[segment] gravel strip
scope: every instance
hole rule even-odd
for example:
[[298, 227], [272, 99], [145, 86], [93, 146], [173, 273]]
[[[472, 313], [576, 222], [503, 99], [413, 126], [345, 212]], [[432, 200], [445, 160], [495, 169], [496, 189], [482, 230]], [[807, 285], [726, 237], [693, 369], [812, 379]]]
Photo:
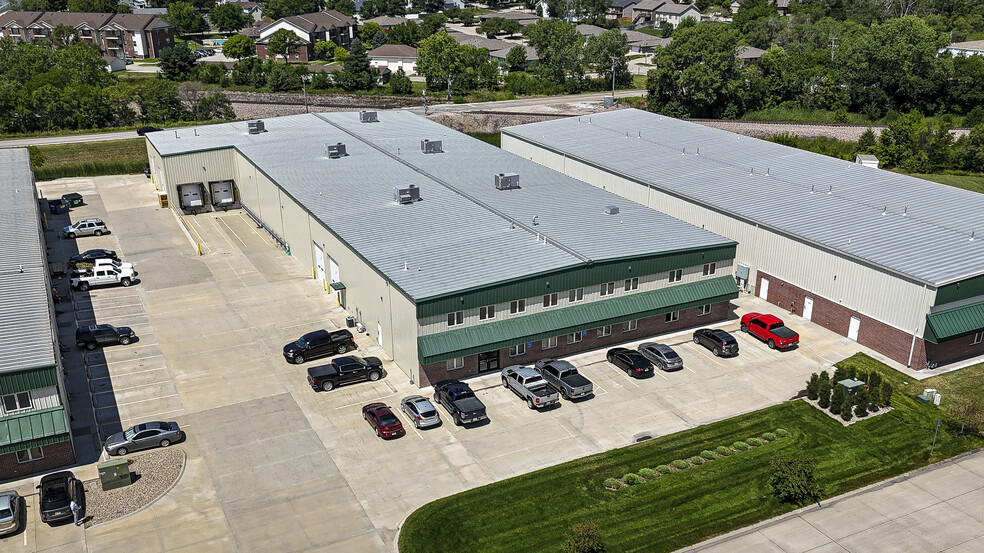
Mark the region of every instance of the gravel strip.
[[175, 448], [167, 448], [144, 453], [138, 456], [129, 457], [130, 475], [139, 475], [132, 485], [103, 492], [99, 479], [84, 481], [85, 497], [85, 527], [87, 528], [126, 516], [148, 506], [168, 491], [180, 476], [185, 462], [185, 455], [182, 450]]

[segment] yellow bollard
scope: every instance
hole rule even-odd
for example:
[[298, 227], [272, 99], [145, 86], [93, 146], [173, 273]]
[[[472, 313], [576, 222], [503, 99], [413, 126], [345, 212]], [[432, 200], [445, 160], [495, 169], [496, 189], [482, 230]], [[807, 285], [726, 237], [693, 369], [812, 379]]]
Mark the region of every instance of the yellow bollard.
[[201, 247], [200, 243], [196, 243], [197, 248], [198, 252], [198, 255], [201, 256], [202, 254]]

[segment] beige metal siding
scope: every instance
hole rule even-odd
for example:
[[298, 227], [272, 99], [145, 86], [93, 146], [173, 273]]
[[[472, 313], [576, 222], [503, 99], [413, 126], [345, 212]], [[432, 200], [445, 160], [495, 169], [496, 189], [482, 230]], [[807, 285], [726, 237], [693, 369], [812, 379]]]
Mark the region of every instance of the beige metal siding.
[[384, 326], [384, 337], [391, 347], [386, 349], [397, 364], [406, 374], [410, 381], [414, 383], [419, 383], [419, 366], [417, 350], [417, 341], [418, 329], [416, 317], [416, 305], [398, 290], [389, 286], [391, 317], [389, 327]]
[[[173, 187], [183, 183], [201, 182], [206, 183], [211, 181], [230, 180], [235, 180], [235, 166], [234, 157], [238, 154], [231, 148], [172, 156], [165, 158], [166, 170], [169, 186]], [[169, 190], [169, 194], [173, 192], [176, 194], [176, 190]]]
[[260, 207], [259, 202], [257, 176], [258, 172], [253, 164], [248, 161], [245, 157], [237, 153], [235, 157], [236, 173], [235, 181], [239, 190], [241, 202], [260, 216], [256, 210]]
[[279, 187], [257, 170], [255, 177], [257, 192], [255, 204], [246, 204], [262, 221], [266, 226], [279, 236], [283, 237], [284, 233], [283, 222], [283, 216], [280, 203], [282, 193]]

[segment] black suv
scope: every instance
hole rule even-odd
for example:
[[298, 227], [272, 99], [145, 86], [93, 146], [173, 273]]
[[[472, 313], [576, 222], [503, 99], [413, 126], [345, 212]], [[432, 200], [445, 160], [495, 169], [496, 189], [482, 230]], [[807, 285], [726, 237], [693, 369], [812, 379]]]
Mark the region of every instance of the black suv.
[[283, 355], [288, 362], [300, 364], [306, 360], [330, 355], [334, 353], [342, 354], [349, 350], [356, 349], [356, 345], [352, 333], [346, 329], [334, 331], [320, 330], [308, 333], [296, 341], [283, 346]]
[[693, 337], [694, 344], [702, 345], [711, 351], [716, 356], [733, 356], [738, 355], [739, 349], [738, 343], [734, 337], [725, 331], [718, 329], [703, 328], [694, 332]]
[[42, 522], [50, 523], [67, 519], [71, 519], [73, 515], [69, 504], [73, 499], [81, 505], [80, 483], [69, 470], [47, 475], [41, 478], [40, 483], [37, 487], [40, 491], [40, 512]]
[[316, 366], [308, 369], [308, 382], [315, 391], [329, 391], [340, 385], [368, 380], [374, 382], [380, 379], [383, 373], [381, 360], [375, 357], [344, 356], [336, 358], [328, 365]]
[[137, 338], [132, 328], [126, 327], [117, 327], [107, 324], [100, 325], [94, 325], [78, 328], [76, 332], [76, 343], [79, 348], [84, 347], [89, 350], [93, 350], [100, 345], [111, 345], [116, 344], [127, 345]]

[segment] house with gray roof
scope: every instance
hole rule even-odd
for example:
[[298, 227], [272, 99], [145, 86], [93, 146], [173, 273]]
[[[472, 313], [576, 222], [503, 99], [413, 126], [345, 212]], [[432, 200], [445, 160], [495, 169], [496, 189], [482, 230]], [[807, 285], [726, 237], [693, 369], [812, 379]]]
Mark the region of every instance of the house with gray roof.
[[0, 16], [0, 35], [11, 38], [15, 42], [26, 42], [48, 40], [57, 25], [66, 25], [75, 29], [80, 39], [95, 44], [102, 53], [119, 58], [140, 58], [157, 57], [161, 49], [174, 45], [173, 27], [162, 19], [154, 15], [74, 12], [36, 12], [8, 11]]
[[261, 28], [256, 44], [257, 56], [261, 59], [273, 59], [274, 55], [267, 52], [267, 43], [270, 36], [280, 29], [285, 29], [295, 34], [299, 38], [301, 45], [293, 55], [292, 61], [312, 61], [316, 59], [314, 48], [315, 44], [320, 41], [330, 41], [346, 49], [350, 48], [352, 41], [355, 37], [357, 26], [356, 20], [335, 10], [328, 10], [319, 12], [290, 16], [280, 19]]

